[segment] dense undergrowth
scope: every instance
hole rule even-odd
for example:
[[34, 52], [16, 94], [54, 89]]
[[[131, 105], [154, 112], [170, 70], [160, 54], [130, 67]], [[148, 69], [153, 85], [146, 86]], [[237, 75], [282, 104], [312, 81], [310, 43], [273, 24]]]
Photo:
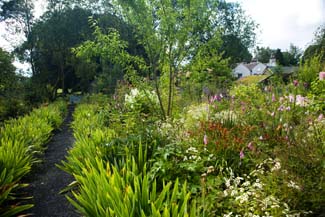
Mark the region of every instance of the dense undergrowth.
[[318, 80], [312, 89], [307, 89], [296, 81], [292, 84], [284, 86], [278, 85], [262, 88], [255, 85], [246, 86], [240, 85], [231, 88], [226, 98], [222, 93], [211, 96], [204, 102], [177, 109], [173, 119], [161, 120], [155, 108], [157, 102], [153, 93], [145, 90], [130, 89], [125, 96], [120, 95], [110, 99], [102, 95], [93, 95], [75, 109], [73, 126], [76, 141], [66, 160], [60, 168], [74, 175], [76, 181], [67, 188], [73, 192], [73, 197], [67, 199], [85, 216], [249, 216], [317, 216], [324, 212], [324, 175], [325, 119], [323, 115], [324, 110], [319, 106], [319, 102], [324, 100], [324, 95], [315, 93], [325, 82]]
[[52, 131], [60, 126], [66, 113], [67, 109], [66, 103], [62, 101], [57, 101], [55, 103], [35, 109], [27, 115], [19, 118], [6, 121], [0, 129], [0, 211], [0, 216], [14, 216], [23, 211], [32, 207], [32, 204], [27, 204], [29, 198], [24, 197], [18, 193], [18, 190], [28, 185], [21, 182], [22, 178], [31, 171], [33, 165], [41, 161], [41, 156], [46, 148], [45, 144], [49, 141]]

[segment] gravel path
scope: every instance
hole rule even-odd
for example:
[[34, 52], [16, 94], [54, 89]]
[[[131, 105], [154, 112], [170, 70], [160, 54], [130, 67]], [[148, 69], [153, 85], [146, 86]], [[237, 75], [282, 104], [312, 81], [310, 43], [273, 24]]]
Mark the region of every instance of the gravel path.
[[80, 216], [74, 209], [74, 208], [63, 195], [59, 194], [59, 192], [74, 180], [72, 176], [57, 168], [55, 164], [60, 164], [67, 154], [68, 149], [70, 148], [74, 141], [73, 135], [70, 126], [69, 126], [72, 120], [72, 115], [74, 108], [73, 106], [69, 106], [68, 114], [62, 125], [60, 130], [57, 130], [51, 141], [47, 144], [48, 148], [45, 153], [42, 164], [32, 170], [34, 171], [24, 180], [24, 184], [29, 182], [30, 186], [26, 188], [27, 195], [33, 195], [32, 203], [36, 205], [31, 209], [27, 211], [27, 213], [37, 217], [75, 217]]

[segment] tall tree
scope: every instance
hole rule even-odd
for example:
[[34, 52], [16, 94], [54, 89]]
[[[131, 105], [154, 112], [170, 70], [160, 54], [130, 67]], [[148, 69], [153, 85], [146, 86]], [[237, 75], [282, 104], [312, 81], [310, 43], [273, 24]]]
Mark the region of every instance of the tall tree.
[[316, 32], [312, 43], [304, 52], [303, 57], [302, 59], [305, 61], [312, 58], [318, 56], [319, 54], [322, 62], [325, 62], [325, 24], [324, 24], [319, 27], [318, 28]]
[[0, 95], [3, 95], [9, 88], [14, 86], [15, 80], [16, 79], [15, 68], [12, 63], [13, 61], [13, 59], [11, 55], [7, 52], [0, 48], [0, 79], [1, 77], [0, 84]]
[[218, 0], [216, 6], [214, 9], [217, 14], [216, 19], [213, 20], [214, 24], [214, 27], [218, 29], [221, 33], [223, 41], [223, 44], [220, 51], [224, 51], [224, 57], [231, 57], [231, 63], [234, 63], [244, 61], [250, 61], [252, 57], [249, 51], [251, 49], [255, 46], [256, 38], [256, 32], [255, 32], [258, 27], [258, 25], [248, 16], [246, 14], [239, 3], [229, 2], [222, 0]]
[[[211, 31], [211, 22], [213, 14], [208, 5], [212, 6], [213, 1], [205, 0], [181, 0], [177, 1], [171, 0], [152, 1], [146, 0], [141, 1], [125, 0], [117, 0], [117, 7], [121, 9], [120, 16], [124, 18], [131, 24], [135, 26], [136, 30], [136, 34], [139, 41], [145, 49], [148, 56], [148, 65], [149, 71], [155, 81], [156, 90], [159, 100], [163, 117], [172, 115], [172, 105], [174, 89], [175, 77], [180, 70], [184, 61], [188, 60], [195, 54], [196, 50], [202, 43], [202, 38], [206, 35], [203, 33], [210, 29], [210, 36], [215, 37], [215, 33]], [[158, 76], [161, 71], [163, 75], [168, 75], [168, 85], [167, 102], [165, 106], [161, 97], [159, 85]]]
[[264, 63], [268, 63], [271, 57], [274, 52], [268, 47], [264, 48], [266, 47], [257, 47], [256, 52], [257, 52], [256, 56], [258, 61]]
[[[7, 22], [7, 25], [11, 34], [15, 34], [21, 32], [23, 32], [27, 40], [31, 41], [32, 36], [31, 32], [32, 26], [34, 22], [34, 1], [28, 0], [8, 0], [3, 3], [1, 7], [0, 16], [0, 21], [4, 21]], [[34, 44], [30, 43], [27, 49], [26, 48], [25, 58], [31, 65], [32, 73], [35, 74], [34, 53]]]
[[279, 65], [284, 66], [285, 64], [284, 57], [282, 52], [281, 49], [276, 49], [274, 56], [276, 60]]
[[62, 88], [66, 92], [68, 88], [73, 88], [76, 82], [76, 78], [72, 64], [72, 54], [70, 49], [85, 40], [91, 35], [91, 30], [88, 24], [88, 17], [92, 14], [89, 12], [79, 8], [72, 9], [68, 8], [63, 9], [57, 8], [59, 9], [50, 10], [45, 13], [38, 22], [34, 24], [31, 33], [33, 37], [26, 41], [19, 49], [20, 53], [24, 53], [32, 43], [34, 47], [34, 57], [35, 71], [33, 74], [33, 80], [43, 88], [50, 88], [52, 93], [51, 95], [54, 97], [58, 88]]

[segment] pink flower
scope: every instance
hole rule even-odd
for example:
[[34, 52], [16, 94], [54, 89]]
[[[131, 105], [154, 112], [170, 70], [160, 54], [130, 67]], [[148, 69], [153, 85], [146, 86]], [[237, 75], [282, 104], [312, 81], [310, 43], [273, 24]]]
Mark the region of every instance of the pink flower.
[[243, 150], [241, 150], [239, 156], [240, 154], [240, 159], [243, 159], [245, 155], [244, 154]]
[[272, 102], [275, 102], [276, 100], [275, 96], [276, 95], [272, 94]]
[[321, 113], [318, 117], [318, 121], [322, 121], [322, 120], [324, 117], [323, 113], [322, 115]]
[[294, 102], [295, 98], [291, 93], [289, 96], [289, 102], [292, 102], [290, 103]]
[[308, 103], [306, 98], [300, 95], [297, 95], [296, 98], [296, 105], [302, 106], [302, 107], [307, 105], [307, 103]]
[[206, 145], [208, 144], [208, 138], [206, 134], [205, 133], [203, 141], [205, 146]]
[[252, 142], [249, 142], [247, 146], [247, 147], [249, 150], [253, 150], [253, 146]]
[[320, 72], [319, 75], [319, 80], [325, 80], [325, 72]]
[[293, 83], [294, 86], [298, 86], [299, 83], [298, 80], [294, 80]]

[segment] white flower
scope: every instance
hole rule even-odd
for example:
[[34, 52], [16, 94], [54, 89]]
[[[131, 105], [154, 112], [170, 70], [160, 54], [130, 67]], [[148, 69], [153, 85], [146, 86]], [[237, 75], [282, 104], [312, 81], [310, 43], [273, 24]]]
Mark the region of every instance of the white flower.
[[226, 179], [225, 177], [225, 182], [226, 180], [225, 184], [227, 188], [229, 188], [231, 184], [230, 183], [230, 179]]
[[300, 190], [301, 189], [300, 186], [299, 186], [294, 182], [292, 180], [286, 185], [290, 188], [294, 188], [292, 189]]
[[232, 216], [232, 212], [231, 212], [227, 214], [222, 215], [224, 216], [222, 217], [231, 217]]
[[271, 172], [276, 171], [281, 169], [281, 163], [278, 161], [277, 160], [274, 166], [274, 167], [271, 168]]
[[207, 173], [211, 173], [214, 172], [214, 167], [213, 166], [209, 166], [207, 172]]

